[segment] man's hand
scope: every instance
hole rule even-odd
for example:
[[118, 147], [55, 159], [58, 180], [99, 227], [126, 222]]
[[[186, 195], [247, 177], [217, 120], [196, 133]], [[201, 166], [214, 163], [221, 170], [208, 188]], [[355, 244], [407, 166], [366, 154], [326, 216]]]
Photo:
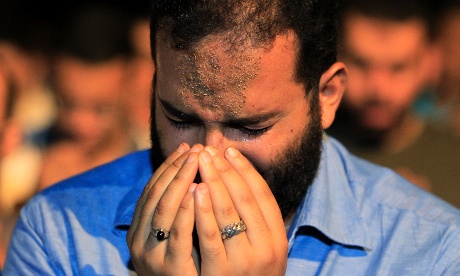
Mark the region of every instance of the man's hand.
[[[206, 147], [204, 151], [199, 153], [199, 170], [202, 181], [195, 189], [195, 212], [196, 226], [199, 238], [201, 258], [201, 275], [284, 275], [287, 262], [287, 238], [284, 223], [277, 203], [267, 183], [246, 158], [234, 148], [227, 149], [224, 157], [213, 147]], [[242, 220], [246, 224], [247, 230], [230, 238], [223, 240], [221, 236], [221, 228]]]
[[[131, 226], [128, 232], [127, 241], [133, 263], [138, 275], [197, 275], [198, 273], [192, 257], [192, 234], [194, 226], [194, 213], [193, 190], [189, 189], [198, 171], [198, 154], [204, 146], [196, 145], [190, 149], [188, 145], [183, 142], [165, 161], [156, 171], [146, 186], [138, 202]], [[166, 235], [164, 240], [157, 234], [160, 230]]]
[[[196, 145], [191, 148], [183, 143], [176, 151], [172, 153], [154, 174], [140, 197], [131, 226], [128, 233], [127, 240], [133, 263], [139, 275], [196, 275], [200, 273], [204, 275], [284, 275], [287, 262], [287, 239], [284, 225], [279, 208], [268, 185], [247, 159], [234, 148], [227, 149], [224, 156], [213, 148]], [[226, 239], [222, 239], [221, 230], [228, 225], [243, 220], [248, 229]], [[198, 235], [201, 257], [201, 264], [197, 259], [192, 257], [193, 247], [192, 234], [195, 223]], [[192, 183], [199, 171], [202, 180], [200, 184]], [[163, 232], [167, 239], [161, 240], [158, 232]]]

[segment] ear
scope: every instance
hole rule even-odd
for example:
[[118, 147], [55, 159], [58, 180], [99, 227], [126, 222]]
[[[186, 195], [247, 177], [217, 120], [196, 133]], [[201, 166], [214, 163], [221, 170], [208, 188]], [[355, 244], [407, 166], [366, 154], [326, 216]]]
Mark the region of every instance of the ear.
[[322, 123], [323, 129], [327, 129], [331, 125], [334, 120], [336, 111], [339, 105], [344, 92], [346, 86], [348, 73], [345, 64], [341, 62], [336, 62], [326, 71], [322, 75], [320, 79], [319, 89], [319, 98], [321, 107], [322, 115]]

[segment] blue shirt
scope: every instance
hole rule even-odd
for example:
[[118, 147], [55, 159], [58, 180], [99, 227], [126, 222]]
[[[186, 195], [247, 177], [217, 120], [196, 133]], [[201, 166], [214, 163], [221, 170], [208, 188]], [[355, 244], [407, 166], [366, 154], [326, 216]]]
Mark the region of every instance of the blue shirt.
[[[299, 208], [288, 232], [289, 252], [287, 275], [460, 275], [460, 211], [434, 196], [407, 182], [391, 170], [374, 165], [349, 154], [335, 139], [325, 137], [319, 171], [303, 202]], [[11, 242], [3, 275], [129, 275], [130, 258], [125, 239], [138, 198], [152, 173], [149, 157], [149, 151], [137, 152], [57, 184], [35, 196], [23, 207]]]

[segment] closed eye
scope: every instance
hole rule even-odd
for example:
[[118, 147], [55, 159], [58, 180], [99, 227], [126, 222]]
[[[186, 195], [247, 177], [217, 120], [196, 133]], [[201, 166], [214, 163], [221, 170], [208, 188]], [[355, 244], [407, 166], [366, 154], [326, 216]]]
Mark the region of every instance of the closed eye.
[[235, 129], [236, 129], [244, 134], [244, 135], [249, 136], [259, 136], [263, 134], [268, 131], [271, 127], [272, 126], [262, 128], [254, 129], [255, 128], [250, 128], [243, 126], [230, 126]]
[[[257, 129], [245, 127], [246, 126], [232, 125], [228, 125], [230, 126], [226, 126], [229, 132], [231, 128], [235, 131], [239, 131], [242, 134], [246, 136], [259, 136], [263, 134], [268, 131], [271, 127], [272, 126]], [[187, 121], [177, 120], [172, 118], [168, 116], [166, 116], [171, 126], [179, 130], [187, 130], [187, 129], [201, 125], [201, 124], [192, 120], [193, 121]]]
[[[259, 114], [253, 117], [232, 119], [221, 122], [225, 136], [226, 136], [230, 139], [238, 140], [248, 138], [255, 138], [262, 135], [271, 129], [274, 124], [275, 113], [268, 113], [266, 114]], [[184, 113], [177, 109], [167, 102], [160, 100], [163, 108], [164, 114], [171, 126], [177, 130], [186, 131], [195, 127], [203, 127], [205, 123], [199, 118], [197, 116]]]
[[166, 116], [171, 126], [179, 130], [187, 129], [192, 127], [193, 126], [197, 125], [197, 123], [192, 121], [187, 121], [174, 119], [168, 116]]

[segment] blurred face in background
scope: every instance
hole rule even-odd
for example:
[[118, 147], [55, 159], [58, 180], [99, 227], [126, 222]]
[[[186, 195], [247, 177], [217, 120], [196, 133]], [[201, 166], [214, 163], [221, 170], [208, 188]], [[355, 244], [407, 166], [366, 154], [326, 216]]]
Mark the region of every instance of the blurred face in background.
[[412, 103], [419, 93], [426, 78], [429, 59], [428, 53], [429, 45], [425, 25], [419, 20], [408, 20], [400, 23], [372, 18], [355, 13], [348, 15], [344, 21], [343, 29], [342, 46], [340, 57], [348, 66], [349, 72], [348, 88], [344, 95], [342, 104], [353, 113], [361, 127], [375, 131], [384, 132], [394, 127], [411, 107]]
[[121, 107], [121, 96], [124, 78], [124, 61], [117, 59], [99, 64], [87, 64], [75, 59], [63, 57], [57, 61], [54, 73], [55, 87], [59, 110], [58, 121], [59, 126], [66, 134], [71, 139], [84, 149], [88, 150], [93, 149], [113, 138], [123, 125], [123, 115]]
[[[439, 44], [441, 48], [443, 70], [442, 75], [441, 86], [442, 92], [448, 94], [447, 97], [460, 96], [460, 7], [446, 14], [442, 19], [438, 34]], [[451, 95], [451, 93], [457, 93], [457, 95]]]

